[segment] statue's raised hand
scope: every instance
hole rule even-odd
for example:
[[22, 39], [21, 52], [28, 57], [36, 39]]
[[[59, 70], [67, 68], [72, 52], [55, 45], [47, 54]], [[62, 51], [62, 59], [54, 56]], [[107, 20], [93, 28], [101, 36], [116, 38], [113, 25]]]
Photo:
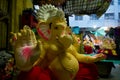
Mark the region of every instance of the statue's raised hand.
[[38, 52], [37, 53], [39, 52], [39, 50], [37, 46], [38, 44], [34, 33], [28, 26], [24, 26], [24, 27], [20, 32], [16, 33], [12, 33], [13, 37], [12, 36], [11, 42], [13, 46], [15, 58], [16, 64], [17, 67], [23, 70], [28, 70], [32, 67], [33, 63], [31, 61], [31, 55], [32, 57], [34, 53], [34, 56], [36, 56], [40, 57], [38, 56], [39, 54], [37, 54], [36, 53], [37, 50], [35, 49], [38, 49]]
[[11, 42], [12, 40], [12, 44], [14, 47], [18, 47], [29, 46], [36, 46], [37, 41], [34, 33], [29, 27], [30, 26], [25, 25], [23, 29], [21, 30], [19, 31], [21, 32], [16, 33], [12, 33], [13, 37], [12, 35], [12, 39]]

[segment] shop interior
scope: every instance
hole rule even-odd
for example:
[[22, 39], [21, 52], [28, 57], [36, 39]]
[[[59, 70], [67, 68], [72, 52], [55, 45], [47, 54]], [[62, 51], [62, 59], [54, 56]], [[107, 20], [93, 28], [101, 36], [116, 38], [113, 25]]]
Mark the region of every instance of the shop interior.
[[[26, 25], [34, 32], [36, 39], [39, 39], [39, 35], [36, 29], [37, 24], [39, 23], [38, 19], [37, 12], [40, 8], [37, 6], [42, 6], [48, 4], [50, 4], [58, 8], [62, 9], [65, 15], [66, 21], [68, 23], [66, 23], [70, 30], [70, 34], [75, 35], [75, 36], [77, 43], [77, 51], [85, 55], [92, 56], [96, 54], [103, 53], [107, 57], [103, 60], [95, 62], [93, 67], [89, 65], [87, 67], [92, 67], [90, 72], [94, 72], [94, 67], [97, 68], [97, 72], [95, 68], [96, 73], [91, 73], [96, 75], [97, 74], [98, 74], [97, 79], [91, 79], [87, 78], [75, 79], [73, 80], [119, 80], [120, 77], [118, 75], [120, 72], [119, 67], [120, 69], [120, 26], [114, 27], [116, 28], [108, 27], [107, 29], [102, 27], [96, 27], [98, 28], [90, 27], [82, 27], [82, 28], [78, 26], [72, 27], [69, 24], [69, 18], [72, 14], [79, 15], [86, 15], [95, 14], [100, 17], [101, 15], [105, 13], [111, 2], [111, 0], [75, 0], [77, 1], [71, 0], [0, 0], [0, 80], [18, 80], [17, 78], [21, 70], [19, 70], [16, 66], [15, 52], [14, 48], [11, 44], [12, 32], [14, 33], [18, 33], [22, 29], [24, 29], [24, 25]], [[57, 79], [52, 79], [45, 78], [41, 79], [36, 79], [39, 80], [55, 80]], [[35, 79], [29, 79], [32, 80], [37, 80]], [[43, 41], [42, 38], [41, 41]], [[91, 1], [90, 3], [88, 2]], [[44, 30], [43, 33], [44, 35]], [[74, 39], [73, 42], [74, 44]]]

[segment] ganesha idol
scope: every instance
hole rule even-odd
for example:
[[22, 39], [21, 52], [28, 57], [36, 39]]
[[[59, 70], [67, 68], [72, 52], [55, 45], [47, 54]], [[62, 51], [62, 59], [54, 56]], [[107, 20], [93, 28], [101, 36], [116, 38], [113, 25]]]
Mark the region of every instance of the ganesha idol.
[[97, 52], [98, 54], [101, 53], [105, 54], [107, 57], [106, 59], [110, 59], [115, 58], [117, 59], [118, 55], [116, 52], [116, 45], [113, 39], [109, 37], [105, 37], [101, 39], [102, 43], [98, 46], [100, 46], [100, 48]]
[[[80, 72], [81, 68], [80, 67], [81, 63], [85, 63], [88, 64], [93, 63], [100, 60], [105, 59], [105, 58], [104, 54], [98, 54], [91, 56], [86, 55], [78, 53], [76, 47], [72, 44], [73, 39], [69, 33], [68, 35], [68, 31], [67, 28], [68, 28], [64, 13], [62, 10], [63, 9], [59, 9], [52, 5], [46, 5], [48, 4], [41, 6], [37, 13], [38, 25], [37, 23], [36, 29], [38, 33], [40, 38], [38, 39], [36, 39], [36, 37], [34, 33], [29, 27], [30, 26], [25, 25], [22, 30], [21, 29], [18, 33], [14, 33], [12, 32], [13, 37], [11, 38], [11, 42], [13, 46], [15, 59], [15, 64], [17, 68], [21, 71], [19, 75], [18, 76], [18, 80], [84, 80], [79, 77], [80, 76], [82, 75], [78, 74], [83, 72]], [[92, 71], [88, 74], [92, 74], [93, 71]], [[86, 77], [85, 75], [83, 78]], [[90, 79], [93, 80], [95, 79]]]

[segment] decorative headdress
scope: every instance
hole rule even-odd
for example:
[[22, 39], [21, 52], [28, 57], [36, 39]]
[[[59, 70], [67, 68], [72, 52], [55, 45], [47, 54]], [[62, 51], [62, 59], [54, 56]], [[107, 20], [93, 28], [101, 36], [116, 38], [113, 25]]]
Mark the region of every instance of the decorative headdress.
[[45, 4], [47, 5], [40, 6], [39, 10], [37, 12], [37, 18], [40, 23], [37, 28], [37, 31], [39, 35], [43, 38], [47, 40], [49, 39], [51, 35], [50, 32], [50, 24], [53, 23], [60, 22], [64, 22], [66, 24], [67, 23], [66, 20], [64, 13], [62, 10], [63, 9], [59, 9], [54, 6], [50, 4], [51, 5]]
[[40, 20], [47, 22], [51, 22], [55, 20], [64, 21], [66, 22], [66, 20], [63, 10], [59, 8], [59, 9], [54, 6], [50, 4], [48, 5], [47, 3], [46, 5], [40, 6], [40, 8], [37, 12], [37, 19]]

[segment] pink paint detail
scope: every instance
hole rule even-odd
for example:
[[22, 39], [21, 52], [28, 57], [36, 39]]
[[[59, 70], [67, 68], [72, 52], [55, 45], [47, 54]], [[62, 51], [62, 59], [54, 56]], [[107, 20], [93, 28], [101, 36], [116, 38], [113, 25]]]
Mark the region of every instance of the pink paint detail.
[[80, 39], [78, 37], [78, 43], [80, 43]]
[[49, 29], [47, 30], [48, 34], [50, 34], [50, 30]]
[[17, 40], [14, 36], [13, 39], [13, 41], [16, 41]]
[[25, 46], [22, 51], [22, 54], [25, 59], [29, 59], [32, 53], [32, 48], [28, 46]]
[[48, 40], [48, 39], [42, 32], [39, 28], [37, 30], [38, 34], [44, 38], [44, 39]]

